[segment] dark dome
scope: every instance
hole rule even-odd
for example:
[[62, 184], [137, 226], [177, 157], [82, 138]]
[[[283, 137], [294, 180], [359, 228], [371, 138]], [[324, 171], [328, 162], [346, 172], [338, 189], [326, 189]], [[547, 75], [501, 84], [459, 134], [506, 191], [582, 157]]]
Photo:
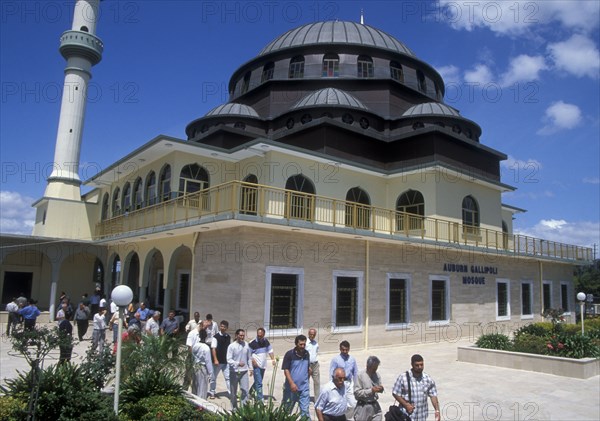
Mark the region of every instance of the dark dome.
[[297, 109], [307, 107], [332, 106], [340, 106], [368, 110], [368, 108], [359, 100], [350, 94], [341, 90], [333, 88], [326, 88], [311, 93], [307, 95], [294, 105], [291, 109]]
[[420, 104], [413, 106], [403, 113], [403, 117], [407, 117], [421, 115], [439, 115], [455, 117], [461, 117], [458, 111], [444, 104], [440, 103], [432, 102]]
[[236, 115], [246, 117], [260, 118], [258, 114], [253, 108], [249, 106], [244, 104], [234, 103], [227, 103], [218, 106], [206, 113], [205, 117], [209, 117], [229, 115]]
[[370, 26], [354, 22], [344, 21], [328, 21], [307, 24], [291, 30], [278, 37], [261, 50], [260, 55], [264, 55], [276, 51], [289, 48], [308, 45], [323, 44], [344, 44], [361, 45], [380, 48], [389, 50], [414, 57], [414, 53], [406, 46], [401, 42], [384, 32]]

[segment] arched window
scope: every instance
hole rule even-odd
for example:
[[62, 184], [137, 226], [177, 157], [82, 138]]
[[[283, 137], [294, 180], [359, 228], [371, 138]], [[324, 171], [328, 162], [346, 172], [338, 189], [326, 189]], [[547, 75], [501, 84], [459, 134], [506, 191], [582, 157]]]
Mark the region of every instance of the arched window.
[[[210, 209], [209, 198], [208, 193], [193, 195], [209, 187], [209, 176], [207, 170], [197, 164], [190, 164], [183, 167], [180, 174], [179, 192], [178, 195], [186, 197], [187, 204], [191, 206], [206, 210]], [[187, 196], [195, 195], [191, 197]]]
[[258, 214], [257, 213], [258, 188], [254, 185], [258, 184], [257, 176], [253, 174], [250, 174], [244, 178], [243, 183], [241, 189], [241, 194], [240, 213], [245, 214], [254, 215]]
[[337, 54], [329, 53], [324, 55], [322, 69], [322, 77], [339, 77], [339, 57]]
[[109, 194], [105, 193], [103, 197], [102, 203], [101, 214], [101, 220], [103, 221], [107, 219], [108, 218], [109, 202]]
[[372, 78], [374, 75], [373, 65], [373, 61], [371, 57], [360, 55], [357, 60], [357, 77], [362, 78]]
[[509, 236], [508, 227], [505, 221], [502, 221], [502, 246], [504, 249], [508, 249], [509, 241]]
[[171, 197], [171, 167], [167, 163], [162, 169], [160, 174], [159, 183], [159, 191], [160, 201], [168, 201]]
[[404, 82], [404, 78], [403, 71], [401, 64], [397, 62], [393, 61], [391, 62], [390, 63], [390, 76], [392, 79], [402, 83]]
[[397, 215], [396, 219], [397, 223], [397, 231], [422, 230], [424, 227], [424, 197], [419, 191], [413, 190], [408, 190], [400, 195], [397, 200], [396, 207]]
[[128, 213], [131, 209], [131, 185], [128, 181], [124, 186], [123, 189], [122, 202], [121, 207], [123, 212]]
[[104, 292], [104, 267], [102, 262], [100, 259], [96, 258], [94, 263], [92, 277], [94, 283], [100, 286], [102, 292], [103, 290]]
[[274, 64], [273, 62], [269, 62], [264, 65], [261, 78], [261, 83], [273, 79], [274, 73]]
[[371, 212], [370, 205], [370, 200], [367, 193], [362, 189], [358, 187], [349, 189], [346, 195], [345, 216], [345, 224], [348, 226], [361, 229], [369, 229], [370, 227]]
[[243, 94], [247, 92], [249, 90], [250, 84], [251, 72], [247, 72], [244, 76], [242, 83], [241, 89], [241, 93]]
[[305, 60], [303, 56], [296, 56], [291, 59], [289, 67], [289, 78], [292, 79], [303, 78], [304, 74], [304, 68]]
[[114, 191], [113, 193], [112, 206], [112, 216], [114, 217], [120, 215], [121, 211], [120, 204], [120, 190], [118, 186]]
[[179, 196], [191, 194], [208, 188], [209, 184], [209, 179], [208, 172], [202, 167], [197, 164], [190, 164], [183, 167], [180, 174], [179, 192]]
[[285, 188], [286, 190], [285, 216], [288, 218], [308, 220], [312, 220], [314, 213], [314, 206], [315, 202], [314, 198], [315, 190], [313, 183], [306, 177], [301, 174], [297, 174], [288, 178]]
[[151, 171], [146, 178], [145, 191], [146, 206], [151, 206], [156, 204], [157, 191], [156, 188], [156, 175], [154, 171]]
[[427, 88], [425, 76], [423, 72], [419, 70], [417, 70], [417, 74], [418, 88], [420, 92], [425, 93], [427, 92]]
[[135, 181], [134, 183], [133, 192], [133, 209], [137, 210], [138, 209], [142, 208], [143, 204], [143, 189], [142, 180], [139, 176]]
[[476, 201], [473, 197], [469, 195], [464, 198], [462, 202], [462, 212], [463, 232], [467, 234], [479, 235], [480, 218], [479, 209], [478, 205]]

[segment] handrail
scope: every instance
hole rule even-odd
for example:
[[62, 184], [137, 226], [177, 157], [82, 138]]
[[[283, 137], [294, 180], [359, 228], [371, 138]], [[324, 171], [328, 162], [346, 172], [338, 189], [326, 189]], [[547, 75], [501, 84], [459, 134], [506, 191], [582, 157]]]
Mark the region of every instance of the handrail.
[[344, 227], [380, 234], [388, 234], [399, 239], [411, 238], [451, 244], [465, 245], [491, 249], [522, 256], [540, 256], [570, 260], [593, 261], [593, 249], [577, 246], [475, 226], [465, 225], [457, 221], [427, 217], [328, 197], [274, 187], [237, 181], [231, 181], [193, 193], [173, 192], [173, 198], [96, 223], [95, 239], [103, 239], [130, 232], [183, 222], [208, 216], [227, 214], [238, 214], [279, 219], [308, 221], [316, 226]]

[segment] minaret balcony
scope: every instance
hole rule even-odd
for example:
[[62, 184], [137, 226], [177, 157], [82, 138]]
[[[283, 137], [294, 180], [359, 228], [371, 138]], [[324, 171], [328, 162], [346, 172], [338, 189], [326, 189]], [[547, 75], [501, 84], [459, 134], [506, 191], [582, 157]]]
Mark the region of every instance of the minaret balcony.
[[104, 46], [100, 38], [92, 34], [81, 31], [70, 30], [63, 33], [60, 40], [61, 43], [59, 49], [60, 52], [65, 59], [75, 56], [86, 58], [94, 65], [98, 63], [101, 60]]

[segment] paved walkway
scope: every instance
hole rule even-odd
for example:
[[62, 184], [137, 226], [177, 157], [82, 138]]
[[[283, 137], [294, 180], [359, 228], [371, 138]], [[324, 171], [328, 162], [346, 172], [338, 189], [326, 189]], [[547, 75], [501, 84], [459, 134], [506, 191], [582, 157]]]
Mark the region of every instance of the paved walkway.
[[[418, 353], [424, 356], [426, 370], [437, 383], [443, 421], [543, 420], [570, 421], [587, 420], [600, 421], [600, 376], [582, 380], [532, 372], [459, 362], [457, 360], [457, 346], [470, 344], [466, 341], [452, 342], [431, 343], [419, 345], [401, 345], [396, 347], [374, 348], [368, 351], [351, 351], [362, 370], [369, 355], [375, 355], [382, 361], [379, 371], [386, 389], [380, 400], [384, 412], [393, 401], [391, 390], [398, 374], [409, 368], [411, 354]], [[0, 343], [0, 381], [14, 376], [17, 370], [27, 370], [26, 361], [15, 354], [8, 339], [2, 335]], [[321, 382], [326, 381], [329, 362], [334, 354], [321, 354]], [[283, 373], [278, 369], [274, 391], [275, 399], [280, 402], [282, 394]], [[90, 344], [88, 340], [76, 345], [74, 349], [74, 361], [82, 358]], [[224, 393], [219, 393], [218, 399], [209, 401], [226, 409], [230, 408], [228, 400]], [[268, 392], [273, 370], [269, 366], [265, 378], [264, 390]], [[48, 357], [47, 364], [53, 364], [59, 355], [57, 351]], [[222, 392], [226, 390], [220, 374], [217, 391]], [[281, 360], [286, 350], [275, 349]], [[4, 332], [5, 326], [0, 323], [0, 331]]]

